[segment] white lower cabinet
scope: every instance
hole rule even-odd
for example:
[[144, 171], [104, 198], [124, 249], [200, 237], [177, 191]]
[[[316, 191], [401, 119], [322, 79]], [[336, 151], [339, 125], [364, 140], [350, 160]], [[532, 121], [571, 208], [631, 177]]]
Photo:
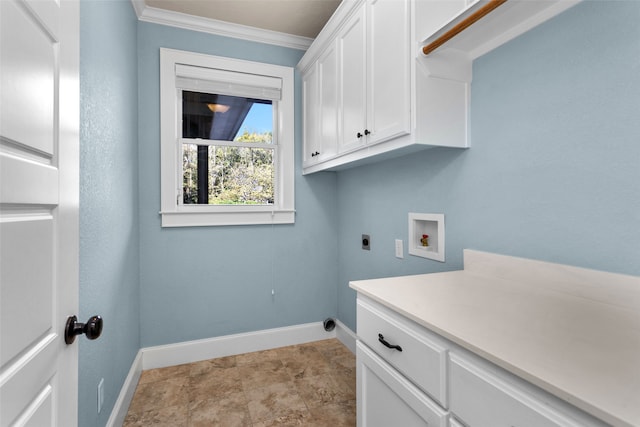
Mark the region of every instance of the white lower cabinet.
[[607, 425], [582, 411], [451, 342], [379, 303], [359, 294], [357, 301], [357, 411], [358, 427], [432, 426], [451, 427], [603, 427]]
[[404, 427], [433, 426], [446, 427], [448, 416], [446, 411], [442, 409], [409, 381], [362, 343], [357, 342], [357, 391], [358, 409], [357, 418], [359, 427], [387, 427], [400, 426]]
[[470, 355], [460, 355], [454, 352], [450, 354], [450, 379], [449, 384], [450, 410], [460, 420], [469, 426], [518, 427], [583, 427], [604, 425], [596, 420], [560, 402], [528, 384]]

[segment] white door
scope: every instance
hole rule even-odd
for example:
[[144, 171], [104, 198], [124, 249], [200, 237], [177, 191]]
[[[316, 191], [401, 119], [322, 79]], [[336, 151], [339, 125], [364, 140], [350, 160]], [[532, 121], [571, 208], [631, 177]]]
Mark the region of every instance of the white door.
[[48, 426], [73, 427], [77, 425], [77, 345], [65, 345], [64, 330], [67, 317], [78, 312], [78, 247], [79, 43], [79, 1], [72, 0], [0, 0], [0, 315], [0, 426]]

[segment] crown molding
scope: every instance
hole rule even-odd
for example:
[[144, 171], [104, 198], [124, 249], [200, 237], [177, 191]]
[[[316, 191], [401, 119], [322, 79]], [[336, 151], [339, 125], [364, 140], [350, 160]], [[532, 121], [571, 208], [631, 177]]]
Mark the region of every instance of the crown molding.
[[306, 51], [315, 39], [268, 30], [206, 18], [150, 7], [145, 4], [144, 0], [131, 0], [132, 4], [137, 16], [140, 21], [153, 23], [201, 32], [240, 39], [249, 41], [274, 45]]

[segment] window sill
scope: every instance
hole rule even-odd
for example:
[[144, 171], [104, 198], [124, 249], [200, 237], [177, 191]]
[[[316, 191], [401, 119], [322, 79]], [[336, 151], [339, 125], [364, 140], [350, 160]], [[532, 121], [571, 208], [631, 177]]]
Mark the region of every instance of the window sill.
[[261, 210], [209, 211], [199, 211], [195, 210], [187, 211], [160, 212], [162, 219], [161, 227], [184, 227], [217, 226], [249, 225], [272, 224], [288, 224], [295, 223], [295, 210], [266, 210]]

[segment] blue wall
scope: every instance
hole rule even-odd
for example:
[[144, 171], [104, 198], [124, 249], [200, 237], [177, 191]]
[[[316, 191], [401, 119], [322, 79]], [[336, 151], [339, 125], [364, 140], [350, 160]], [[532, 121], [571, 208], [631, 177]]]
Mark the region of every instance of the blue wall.
[[[475, 61], [472, 87], [471, 124], [472, 147], [468, 150], [434, 149], [414, 155], [339, 173], [337, 179], [339, 215], [339, 249], [338, 318], [355, 329], [355, 294], [348, 286], [348, 280], [462, 268], [462, 249], [469, 248], [640, 276], [640, 60], [640, 2], [585, 2]], [[407, 239], [407, 212], [445, 213], [446, 233], [446, 264], [407, 255], [402, 261], [394, 257], [394, 238]], [[370, 253], [359, 249], [359, 234], [371, 233], [372, 247]]]
[[[138, 214], [137, 87], [136, 18], [130, 1], [95, 1], [83, 0], [81, 4], [80, 57], [81, 128], [80, 141], [80, 321], [85, 321], [93, 314], [102, 314], [105, 324], [102, 337], [96, 341], [89, 341], [83, 338], [77, 340], [79, 346], [79, 426], [104, 426], [140, 346], [139, 333], [139, 236]], [[97, 414], [97, 383], [104, 377], [105, 402], [101, 414]]]
[[295, 225], [216, 227], [160, 228], [160, 210], [159, 64], [159, 47], [165, 47], [294, 67], [302, 56], [303, 51], [233, 39], [140, 22], [138, 26], [139, 84], [139, 170], [140, 242], [141, 338], [143, 347], [319, 321], [328, 316], [336, 316], [337, 255], [335, 179], [334, 174], [319, 174], [307, 177], [301, 176], [301, 148], [300, 79], [296, 72], [296, 221]]
[[[476, 61], [472, 91], [472, 149], [437, 149], [337, 173], [301, 174], [300, 80], [296, 73], [296, 225], [161, 229], [160, 225], [159, 150], [159, 47], [166, 47], [292, 66], [302, 57], [300, 51], [137, 22], [129, 0], [113, 1], [85, 0], [81, 4], [81, 202], [80, 319], [99, 313], [105, 317], [105, 333], [99, 341], [80, 340], [79, 426], [104, 426], [138, 348], [315, 321], [334, 315], [355, 330], [355, 294], [348, 287], [348, 280], [458, 269], [462, 268], [462, 249], [470, 248], [640, 276], [640, 127], [637, 119], [640, 115], [640, 2], [585, 2]], [[446, 264], [407, 255], [407, 212], [443, 212], [446, 216]], [[106, 402], [101, 416], [96, 415], [96, 387], [100, 378], [105, 378]], [[405, 240], [405, 259], [394, 258], [395, 238]], [[360, 250], [361, 233], [372, 234], [372, 251]]]

